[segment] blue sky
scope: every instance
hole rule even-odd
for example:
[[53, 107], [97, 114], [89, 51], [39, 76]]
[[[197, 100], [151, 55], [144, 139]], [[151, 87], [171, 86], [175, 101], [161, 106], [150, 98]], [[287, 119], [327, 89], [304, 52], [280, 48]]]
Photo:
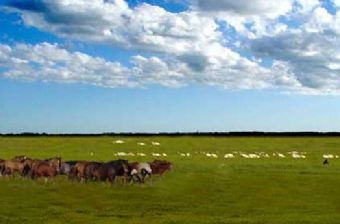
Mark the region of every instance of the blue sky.
[[251, 6], [244, 0], [236, 1], [226, 0], [150, 1], [98, 0], [92, 1], [40, 0], [30, 1], [13, 0], [0, 2], [0, 133], [15, 132], [85, 133], [112, 132], [216, 131], [340, 131], [340, 122], [337, 118], [340, 113], [339, 95], [340, 81], [340, 45], [337, 40], [340, 36], [340, 2], [336, 0], [320, 1], [284, 0], [278, 5], [276, 1], [255, 0]]

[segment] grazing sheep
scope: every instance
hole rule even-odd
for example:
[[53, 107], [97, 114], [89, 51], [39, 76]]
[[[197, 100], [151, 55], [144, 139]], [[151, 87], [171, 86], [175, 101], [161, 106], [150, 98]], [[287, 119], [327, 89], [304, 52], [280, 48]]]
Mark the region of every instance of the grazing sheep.
[[115, 143], [118, 144], [123, 144], [125, 142], [122, 140], [116, 140]]
[[225, 153], [224, 158], [234, 158], [235, 156], [233, 154], [229, 153], [227, 154], [226, 155]]
[[152, 156], [159, 157], [162, 155], [159, 153], [152, 153]]
[[137, 153], [138, 156], [146, 156], [146, 154], [144, 153]]
[[330, 154], [324, 154], [323, 157], [325, 159], [330, 159], [336, 157], [334, 155]]
[[114, 155], [118, 156], [127, 156], [127, 153], [123, 152], [119, 152]]
[[269, 154], [266, 153], [262, 155], [264, 156], [262, 157], [266, 158], [270, 158]]
[[249, 154], [248, 157], [252, 159], [259, 158], [260, 158], [260, 156], [256, 154]]
[[161, 145], [160, 144], [159, 142], [152, 142], [152, 145], [157, 146]]
[[292, 156], [294, 159], [304, 159], [307, 157], [305, 155], [297, 154], [298, 153], [293, 153]]
[[268, 154], [264, 152], [260, 152], [259, 155], [262, 157], [266, 158], [270, 158], [269, 154]]
[[177, 152], [180, 156], [185, 157], [187, 155], [185, 153]]
[[278, 156], [282, 158], [285, 158], [285, 155], [281, 153], [277, 153]]
[[240, 156], [244, 158], [248, 158], [250, 157], [246, 154], [242, 153], [240, 153]]
[[213, 153], [212, 152], [211, 157], [216, 158], [218, 158], [218, 155]]
[[162, 156], [167, 157], [167, 154], [166, 153], [162, 153]]
[[146, 144], [143, 142], [138, 142], [137, 144], [141, 146], [144, 146]]

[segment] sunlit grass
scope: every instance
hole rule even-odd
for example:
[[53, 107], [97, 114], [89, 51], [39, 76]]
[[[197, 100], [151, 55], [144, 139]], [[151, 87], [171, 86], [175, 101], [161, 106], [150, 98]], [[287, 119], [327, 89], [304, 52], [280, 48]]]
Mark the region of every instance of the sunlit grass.
[[[340, 223], [340, 193], [340, 160], [331, 160], [329, 166], [322, 166], [322, 154], [327, 153], [340, 154], [340, 138], [255, 138], [163, 137], [124, 137], [68, 137], [34, 137], [30, 138], [18, 137], [1, 137], [0, 142], [0, 158], [10, 158], [16, 155], [25, 155], [35, 158], [44, 158], [61, 155], [64, 159], [81, 159], [105, 161], [115, 159], [114, 153], [121, 151], [134, 153], [141, 152], [146, 153], [147, 157], [123, 157], [133, 161], [149, 161], [155, 158], [149, 155], [153, 152], [167, 153], [168, 157], [161, 157], [174, 162], [174, 171], [142, 186], [138, 185], [125, 186], [121, 184], [112, 185], [101, 183], [92, 183], [86, 184], [68, 181], [65, 176], [46, 183], [44, 179], [36, 181], [19, 177], [0, 178], [0, 223], [170, 223], [273, 223], [277, 224], [298, 223]], [[232, 159], [224, 159], [223, 155], [232, 151], [255, 152], [263, 151], [268, 153], [279, 152], [286, 153], [293, 150], [307, 152], [307, 159], [277, 158], [245, 159], [237, 157]], [[195, 153], [201, 151], [217, 153], [220, 158], [211, 158]], [[177, 152], [191, 153], [191, 157], [181, 157]], [[116, 139], [123, 139], [125, 144], [113, 144]], [[160, 142], [159, 146], [150, 145], [152, 141]], [[145, 142], [145, 146], [137, 145], [137, 142]]]

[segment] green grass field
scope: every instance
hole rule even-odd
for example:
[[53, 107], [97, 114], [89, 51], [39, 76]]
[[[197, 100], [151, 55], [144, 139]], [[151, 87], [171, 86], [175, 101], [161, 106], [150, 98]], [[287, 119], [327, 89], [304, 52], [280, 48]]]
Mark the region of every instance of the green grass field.
[[[149, 155], [145, 157], [124, 157], [131, 161], [149, 161], [155, 159], [149, 154], [153, 152], [168, 153], [167, 159], [173, 162], [174, 170], [162, 179], [156, 177], [145, 185], [132, 185], [126, 186], [119, 184], [112, 186], [107, 183], [87, 183], [70, 182], [64, 177], [60, 176], [47, 184], [44, 179], [36, 181], [19, 177], [0, 177], [0, 223], [111, 223], [172, 224], [183, 223], [198, 224], [213, 223], [266, 224], [313, 223], [317, 224], [340, 223], [340, 159], [331, 160], [329, 166], [322, 166], [322, 154], [327, 153], [340, 154], [340, 138], [297, 138], [245, 137], [241, 138], [227, 137], [68, 137], [0, 137], [0, 158], [10, 158], [16, 155], [25, 155], [35, 158], [45, 158], [59, 155], [65, 160], [83, 159], [104, 161], [115, 159], [114, 153], [121, 151], [126, 152], [142, 152]], [[307, 159], [278, 158], [276, 157], [255, 159], [236, 158], [224, 159], [223, 154], [233, 151], [254, 152], [279, 152], [286, 153], [293, 150], [307, 152]], [[201, 151], [218, 153], [219, 158], [210, 158], [194, 153]], [[181, 157], [178, 152], [190, 152], [192, 157]], [[117, 139], [125, 140], [125, 144], [112, 144]], [[151, 146], [152, 141], [159, 141], [161, 146]], [[145, 142], [146, 146], [139, 146], [136, 142]]]

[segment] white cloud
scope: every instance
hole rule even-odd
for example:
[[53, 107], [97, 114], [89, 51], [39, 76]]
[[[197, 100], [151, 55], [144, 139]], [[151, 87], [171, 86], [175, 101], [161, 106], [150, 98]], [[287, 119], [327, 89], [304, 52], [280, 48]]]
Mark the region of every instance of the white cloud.
[[339, 21], [339, 14], [333, 15], [329, 14], [324, 8], [315, 8], [307, 21], [307, 22], [300, 27], [295, 29], [291, 29], [274, 36], [269, 36], [250, 41], [250, 50], [258, 56], [265, 57], [285, 62], [290, 71], [294, 73], [297, 79], [301, 84], [300, 91], [308, 93], [315, 93], [340, 94], [340, 49], [339, 40], [340, 36]]
[[231, 0], [208, 0], [210, 1], [202, 0], [195, 0], [194, 4], [199, 10], [213, 13], [220, 12], [228, 12], [236, 15], [249, 16], [259, 16], [257, 15], [266, 16], [272, 18], [288, 13], [292, 8], [293, 0], [281, 0], [279, 4], [274, 0], [252, 0], [251, 2], [248, 0], [237, 0], [239, 1]]
[[[101, 43], [126, 49], [138, 49], [142, 53], [131, 58], [132, 67], [127, 67], [117, 62], [112, 62], [78, 52], [71, 52], [52, 44], [25, 45], [19, 44], [14, 46], [0, 45], [0, 66], [7, 68], [3, 75], [10, 78], [73, 83], [83, 83], [109, 87], [124, 86], [144, 86], [155, 84], [174, 87], [195, 83], [218, 86], [229, 89], [243, 89], [282, 88], [286, 90], [314, 94], [319, 93], [340, 94], [340, 51], [338, 42], [340, 31], [340, 12], [335, 9], [336, 13], [332, 14], [323, 7], [319, 0], [283, 0], [279, 2], [272, 0], [255, 0], [251, 2], [244, 0], [235, 1], [229, 0], [191, 0], [192, 6], [186, 11], [178, 13], [168, 12], [162, 7], [143, 3], [131, 9], [124, 0], [89, 0], [39, 0], [29, 4], [19, 4], [15, 1], [9, 3], [9, 9], [19, 12], [25, 24], [57, 35], [63, 38], [89, 42]], [[235, 28], [236, 33], [221, 32], [224, 21], [227, 25], [225, 29]], [[340, 6], [338, 0], [332, 0], [336, 6]]]
[[110, 1], [98, 0], [93, 1], [83, 0], [60, 0], [58, 1], [46, 0], [44, 1], [38, 1], [42, 5], [39, 10], [26, 10], [20, 5], [14, 4], [10, 4], [11, 8], [20, 12], [25, 24], [56, 34], [62, 37], [78, 40], [104, 43], [121, 47], [148, 50], [169, 53], [179, 53], [195, 49], [199, 49], [202, 45], [207, 44], [213, 41], [218, 41], [221, 37], [221, 33], [217, 31], [218, 26], [215, 22], [213, 18], [202, 17], [198, 16], [196, 12], [191, 11], [179, 13], [171, 13], [160, 7], [147, 4], [142, 4], [133, 9], [129, 8], [127, 2], [123, 0], [114, 0]]
[[254, 0], [250, 1], [246, 0], [240, 0], [236, 1], [232, 0], [213, 0], [209, 1], [201, 0], [193, 0], [193, 8], [208, 16], [212, 17], [225, 22], [234, 28], [235, 28], [238, 33], [249, 38], [256, 38], [267, 35], [274, 35], [285, 30], [287, 25], [280, 22], [280, 18], [284, 18], [289, 19], [293, 16], [306, 13], [321, 4], [318, 0], [282, 0], [279, 2], [276, 0]]
[[[287, 87], [287, 84], [291, 85], [294, 82], [282, 81], [284, 71], [280, 69], [282, 74], [278, 76], [269, 69], [261, 67], [257, 62], [246, 59], [234, 52], [227, 50], [219, 45], [212, 49], [218, 52], [208, 52], [203, 67], [198, 68], [190, 63], [197, 61], [196, 57], [204, 57], [204, 55], [189, 55], [181, 57], [167, 57], [167, 58], [135, 56], [130, 60], [134, 65], [130, 68], [125, 67], [117, 62], [113, 62], [79, 52], [71, 52], [62, 48], [56, 44], [42, 43], [37, 45], [19, 44], [14, 46], [4, 45], [0, 45], [0, 67], [4, 69], [2, 76], [6, 78], [29, 81], [55, 82], [62, 83], [78, 83], [87, 84], [105, 87], [140, 87], [154, 84], [172, 87], [176, 87], [194, 83], [223, 87], [229, 89], [251, 89], [274, 88], [278, 86]], [[224, 51], [221, 57], [218, 51]], [[294, 79], [294, 77], [287, 77], [287, 79]]]
[[18, 44], [12, 47], [5, 45], [0, 45], [0, 67], [4, 68], [3, 76], [7, 78], [30, 81], [56, 82], [67, 83], [80, 83], [108, 87], [116, 87], [121, 86], [130, 87], [137, 85], [132, 76], [128, 68], [124, 67], [120, 63], [110, 62], [101, 58], [93, 57], [83, 53], [77, 52], [70, 52], [59, 47], [58, 45], [46, 43], [42, 43], [37, 45]]

